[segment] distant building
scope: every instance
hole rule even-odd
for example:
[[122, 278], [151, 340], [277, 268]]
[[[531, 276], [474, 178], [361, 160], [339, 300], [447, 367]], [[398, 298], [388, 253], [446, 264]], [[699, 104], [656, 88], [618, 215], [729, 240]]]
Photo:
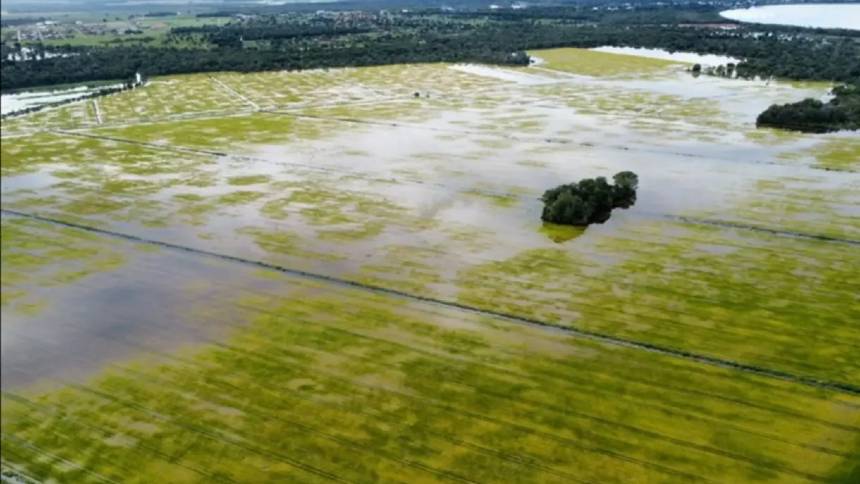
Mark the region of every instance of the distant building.
[[690, 24], [689, 23], [685, 24], [678, 24], [679, 27], [692, 28], [712, 29], [725, 30], [733, 30], [737, 29], [740, 25], [733, 23], [694, 23]]

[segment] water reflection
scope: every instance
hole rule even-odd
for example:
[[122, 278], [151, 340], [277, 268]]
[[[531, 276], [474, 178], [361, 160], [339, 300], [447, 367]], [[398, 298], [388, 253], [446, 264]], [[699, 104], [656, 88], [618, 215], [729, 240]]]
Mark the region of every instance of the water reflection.
[[125, 247], [128, 263], [117, 270], [92, 274], [71, 284], [54, 283], [26, 288], [29, 296], [46, 301], [45, 307], [36, 314], [20, 313], [5, 305], [2, 312], [2, 389], [24, 387], [53, 379], [82, 381], [112, 361], [138, 357], [146, 353], [142, 348], [149, 348], [157, 352], [170, 352], [182, 347], [224, 336], [229, 329], [246, 321], [233, 299], [239, 291], [265, 291], [273, 282], [255, 276], [253, 270], [207, 258], [169, 251], [145, 252], [133, 247]]

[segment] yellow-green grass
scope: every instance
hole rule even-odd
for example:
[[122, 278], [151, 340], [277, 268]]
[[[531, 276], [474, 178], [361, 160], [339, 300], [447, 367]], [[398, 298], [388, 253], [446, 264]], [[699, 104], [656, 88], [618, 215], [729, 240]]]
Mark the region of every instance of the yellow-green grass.
[[809, 150], [815, 158], [818, 166], [828, 169], [854, 171], [860, 171], [860, 137], [844, 135], [844, 136], [830, 138], [814, 148]]
[[717, 477], [732, 482], [802, 482], [835, 476], [855, 452], [859, 399], [635, 350], [601, 344], [490, 318], [403, 301], [358, 290], [336, 288], [269, 273], [264, 278], [270, 291], [234, 295], [227, 303], [244, 309], [249, 327], [239, 330], [225, 342], [174, 355], [163, 364], [119, 362], [91, 382], [45, 393], [3, 392], [4, 462], [34, 478], [86, 482], [104, 479], [131, 481], [210, 482], [214, 480], [318, 482], [334, 478], [356, 482], [390, 481], [427, 482], [456, 479], [515, 482], [677, 482]]
[[860, 237], [860, 220], [856, 215], [856, 208], [860, 203], [860, 180], [847, 176], [821, 175], [800, 177], [785, 176], [777, 178], [758, 180], [741, 203], [732, 210], [713, 210], [699, 212], [703, 218], [737, 223], [770, 230], [797, 233], [813, 237], [825, 237], [858, 241]]
[[482, 264], [462, 271], [460, 302], [628, 338], [820, 378], [853, 383], [860, 381], [860, 365], [853, 356], [860, 334], [858, 328], [847, 323], [860, 314], [856, 282], [852, 282], [853, 268], [860, 263], [860, 257], [854, 245], [756, 233], [751, 231], [666, 222], [633, 225], [620, 230], [617, 234], [597, 239], [595, 250], [583, 253], [575, 248], [528, 249], [509, 259]]
[[544, 60], [542, 67], [584, 75], [600, 77], [637, 76], [666, 72], [673, 67], [678, 67], [685, 64], [678, 62], [632, 55], [608, 53], [578, 48], [558, 48], [530, 51], [529, 54]]

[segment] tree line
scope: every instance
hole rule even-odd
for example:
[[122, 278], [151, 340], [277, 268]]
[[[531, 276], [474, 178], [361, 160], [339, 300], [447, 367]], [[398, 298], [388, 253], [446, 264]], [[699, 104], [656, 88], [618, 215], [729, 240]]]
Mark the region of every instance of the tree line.
[[[758, 76], [860, 83], [860, 36], [859, 32], [748, 25], [729, 30], [689, 26], [715, 21], [716, 15], [714, 6], [651, 7], [630, 11], [592, 10], [573, 5], [550, 8], [496, 11], [447, 12], [432, 10], [399, 14], [365, 12], [340, 15], [293, 14], [236, 19], [223, 26], [182, 27], [173, 29], [168, 37], [176, 40], [175, 46], [160, 47], [126, 43], [97, 47], [51, 47], [78, 55], [71, 57], [56, 57], [33, 62], [9, 61], [7, 54], [21, 47], [4, 43], [0, 63], [0, 88], [9, 89], [63, 83], [126, 78], [139, 71], [149, 76], [210, 71], [252, 71], [317, 68], [427, 62], [473, 62], [520, 65], [529, 63], [524, 50], [567, 46], [588, 48], [606, 45], [644, 47], [727, 55], [743, 59], [735, 68], [740, 77]], [[193, 37], [204, 41], [197, 43], [183, 42]]]
[[768, 127], [806, 132], [821, 133], [840, 130], [860, 130], [860, 84], [838, 86], [832, 90], [833, 98], [826, 103], [816, 99], [807, 99], [794, 103], [778, 105], [772, 105], [758, 116], [756, 124], [760, 127]]

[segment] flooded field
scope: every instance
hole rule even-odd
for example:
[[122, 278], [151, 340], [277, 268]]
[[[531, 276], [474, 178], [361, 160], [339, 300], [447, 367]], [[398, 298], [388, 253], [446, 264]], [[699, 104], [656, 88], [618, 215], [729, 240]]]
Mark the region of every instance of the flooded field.
[[[157, 78], [138, 89], [2, 121], [2, 470], [19, 478], [65, 482], [294, 482], [340, 481], [601, 482], [851, 482], [860, 470], [860, 280], [860, 138], [854, 132], [812, 135], [755, 129], [755, 116], [770, 104], [826, 96], [828, 85], [691, 77], [679, 60], [570, 49], [534, 52], [543, 62], [527, 68], [437, 64], [250, 74], [225, 73]], [[632, 169], [641, 180], [637, 204], [584, 231], [542, 226], [540, 196], [546, 188], [588, 177], [608, 175]]]
[[42, 90], [26, 91], [4, 94], [0, 98], [0, 112], [4, 115], [39, 107], [75, 100], [84, 96], [91, 95], [104, 88], [118, 88], [123, 86], [120, 84], [103, 84], [94, 86], [84, 85], [76, 86], [53, 90]]

